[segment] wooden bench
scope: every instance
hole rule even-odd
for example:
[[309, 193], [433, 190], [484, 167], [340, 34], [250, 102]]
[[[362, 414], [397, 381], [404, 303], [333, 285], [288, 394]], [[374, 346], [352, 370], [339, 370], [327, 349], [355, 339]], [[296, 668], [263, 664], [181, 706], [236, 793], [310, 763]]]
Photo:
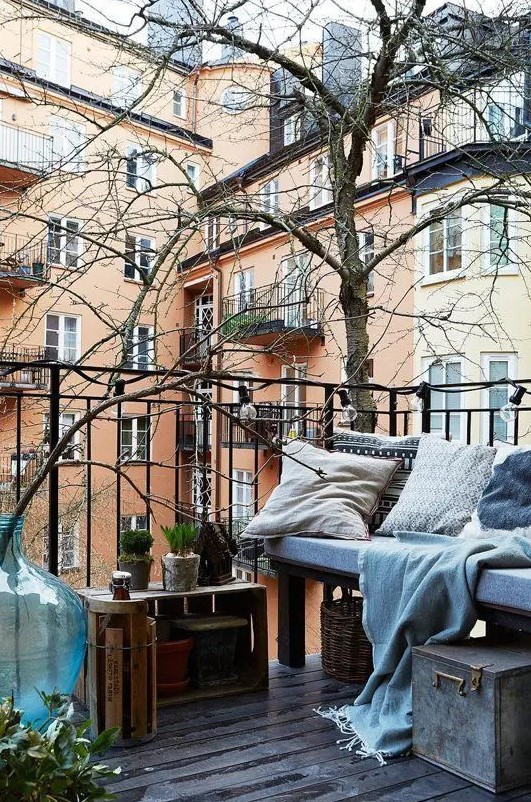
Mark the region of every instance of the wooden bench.
[[[389, 542], [388, 537], [373, 537], [371, 541], [351, 541], [301, 537], [284, 537], [265, 540], [265, 551], [278, 575], [278, 656], [279, 662], [292, 667], [302, 667], [305, 663], [305, 579], [311, 579], [323, 582], [326, 593], [339, 586], [355, 589], [359, 588], [358, 556], [363, 549], [374, 548]], [[486, 621], [490, 631], [497, 631], [501, 634], [509, 630], [531, 631], [531, 569], [487, 569], [482, 572], [476, 594], [478, 619]]]

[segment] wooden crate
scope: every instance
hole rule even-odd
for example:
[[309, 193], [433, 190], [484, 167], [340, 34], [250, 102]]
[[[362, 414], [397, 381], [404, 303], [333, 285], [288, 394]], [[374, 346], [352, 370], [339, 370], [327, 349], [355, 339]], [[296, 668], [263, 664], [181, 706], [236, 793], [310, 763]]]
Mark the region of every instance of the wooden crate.
[[97, 734], [110, 727], [120, 727], [119, 745], [131, 745], [152, 739], [156, 733], [156, 639], [155, 620], [148, 616], [148, 605], [144, 600], [114, 601], [110, 598], [93, 597], [86, 599], [88, 615], [88, 643], [85, 685], [86, 703], [89, 707], [93, 734]]
[[[167, 706], [202, 699], [226, 696], [261, 690], [268, 688], [268, 643], [266, 587], [258, 584], [239, 581], [221, 586], [199, 587], [191, 591], [178, 593], [163, 590], [161, 583], [151, 583], [147, 591], [131, 592], [131, 600], [147, 603], [148, 616], [164, 615], [174, 618], [180, 618], [186, 613], [216, 613], [236, 616], [247, 619], [247, 626], [239, 629], [236, 647], [235, 663], [239, 677], [238, 681], [229, 684], [209, 687], [185, 689], [175, 696], [163, 697], [158, 700], [158, 706]], [[77, 591], [87, 607], [93, 600], [109, 601], [111, 597], [107, 588], [88, 588]]]

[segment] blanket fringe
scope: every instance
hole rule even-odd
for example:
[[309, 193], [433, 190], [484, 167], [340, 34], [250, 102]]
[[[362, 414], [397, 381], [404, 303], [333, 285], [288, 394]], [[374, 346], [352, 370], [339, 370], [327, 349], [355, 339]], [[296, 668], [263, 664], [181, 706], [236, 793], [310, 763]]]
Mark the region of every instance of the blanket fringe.
[[354, 753], [363, 759], [368, 758], [375, 758], [381, 767], [387, 764], [384, 758], [384, 753], [373, 749], [363, 742], [363, 741], [357, 733], [350, 720], [347, 706], [338, 707], [331, 707], [327, 709], [317, 708], [312, 711], [324, 718], [333, 721], [342, 734], [349, 735], [352, 737], [337, 740], [337, 744], [345, 744], [339, 748], [351, 752], [355, 747], [360, 746]]

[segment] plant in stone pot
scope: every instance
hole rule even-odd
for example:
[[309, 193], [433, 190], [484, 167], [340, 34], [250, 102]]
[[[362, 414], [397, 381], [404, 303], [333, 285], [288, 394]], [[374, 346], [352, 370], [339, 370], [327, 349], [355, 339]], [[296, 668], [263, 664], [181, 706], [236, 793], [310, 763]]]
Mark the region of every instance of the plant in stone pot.
[[162, 531], [169, 544], [170, 552], [162, 557], [163, 586], [165, 590], [181, 592], [192, 590], [197, 586], [198, 572], [200, 557], [194, 550], [197, 540], [197, 529], [192, 523], [180, 523], [170, 527], [162, 527]]
[[150, 551], [154, 541], [150, 532], [146, 530], [125, 530], [120, 537], [120, 554], [118, 559], [120, 571], [128, 571], [131, 575], [131, 582], [130, 586], [131, 590], [144, 590], [148, 588], [151, 568], [153, 560], [151, 556]]

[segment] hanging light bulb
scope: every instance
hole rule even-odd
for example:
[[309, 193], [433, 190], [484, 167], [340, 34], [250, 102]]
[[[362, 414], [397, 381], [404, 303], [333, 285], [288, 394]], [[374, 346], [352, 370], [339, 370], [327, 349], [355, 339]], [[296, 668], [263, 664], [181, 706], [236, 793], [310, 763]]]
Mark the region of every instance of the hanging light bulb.
[[239, 419], [244, 422], [254, 421], [257, 417], [257, 412], [256, 407], [252, 404], [248, 389], [245, 385], [240, 385], [238, 388], [240, 408], [239, 411]]
[[340, 398], [340, 402], [342, 407], [341, 417], [343, 422], [348, 424], [353, 422], [356, 418], [358, 413], [353, 405], [349, 394], [346, 389], [341, 389], [337, 392]]
[[425, 402], [427, 395], [429, 391], [429, 385], [424, 381], [419, 384], [419, 385], [412, 403], [412, 406], [415, 411], [422, 413], [424, 410]]
[[517, 410], [526, 392], [525, 388], [519, 385], [518, 384], [510, 397], [508, 403], [500, 409], [500, 416], [503, 421], [507, 423], [512, 423], [515, 419]]

